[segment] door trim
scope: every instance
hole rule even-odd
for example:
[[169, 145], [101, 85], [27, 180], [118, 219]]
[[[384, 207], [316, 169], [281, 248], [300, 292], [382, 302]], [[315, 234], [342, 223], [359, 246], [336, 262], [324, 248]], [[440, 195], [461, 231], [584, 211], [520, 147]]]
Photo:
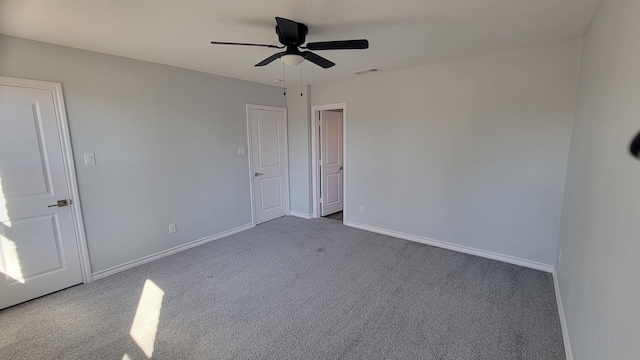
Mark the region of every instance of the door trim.
[[342, 110], [343, 120], [343, 148], [342, 152], [343, 160], [343, 223], [347, 218], [347, 174], [348, 170], [346, 152], [347, 154], [347, 107], [346, 103], [331, 104], [311, 106], [312, 120], [311, 129], [311, 151], [312, 159], [311, 163], [312, 173], [312, 201], [313, 205], [312, 218], [317, 218], [321, 216], [319, 209], [320, 199], [320, 172], [318, 168], [318, 161], [319, 131], [318, 126], [320, 118], [320, 112], [324, 110]]
[[70, 135], [61, 83], [6, 77], [0, 76], [0, 85], [37, 89], [46, 90], [51, 91], [55, 108], [58, 133], [62, 147], [62, 153], [64, 164], [64, 169], [71, 202], [70, 206], [74, 225], [74, 231], [78, 248], [83, 283], [87, 283], [93, 280], [92, 275], [81, 205], [77, 182], [73, 152], [70, 139]]
[[248, 167], [249, 182], [250, 186], [251, 212], [252, 219], [251, 222], [252, 226], [256, 226], [255, 202], [254, 195], [254, 177], [253, 170], [252, 147], [251, 119], [250, 114], [250, 110], [282, 111], [284, 115], [284, 144], [285, 178], [286, 207], [285, 211], [285, 215], [290, 215], [291, 212], [290, 207], [289, 171], [288, 132], [288, 128], [287, 109], [285, 108], [266, 106], [261, 105], [247, 104], [246, 107], [247, 143]]

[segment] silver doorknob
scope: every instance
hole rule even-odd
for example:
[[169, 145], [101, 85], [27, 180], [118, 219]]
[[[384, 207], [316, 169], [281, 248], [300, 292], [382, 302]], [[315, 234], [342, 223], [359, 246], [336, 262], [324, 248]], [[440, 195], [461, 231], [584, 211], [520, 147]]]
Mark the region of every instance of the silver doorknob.
[[261, 173], [255, 172], [254, 175], [254, 177], [257, 177], [263, 175], [265, 174]]
[[58, 200], [56, 204], [50, 205], [47, 207], [61, 207], [68, 206], [69, 204], [69, 200], [65, 199], [63, 200]]

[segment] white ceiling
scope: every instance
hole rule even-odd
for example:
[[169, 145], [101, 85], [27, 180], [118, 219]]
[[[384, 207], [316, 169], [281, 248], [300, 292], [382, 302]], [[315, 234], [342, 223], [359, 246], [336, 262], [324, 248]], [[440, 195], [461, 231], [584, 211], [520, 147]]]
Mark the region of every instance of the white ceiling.
[[[371, 43], [368, 50], [317, 51], [321, 55], [336, 63], [335, 67], [326, 70], [308, 62], [303, 62], [304, 82], [310, 84], [338, 80], [350, 76], [352, 71], [374, 67], [387, 71], [516, 47], [582, 36], [602, 0], [287, 0], [0, 0], [0, 33], [41, 41], [164, 64], [271, 85], [274, 79], [282, 78], [282, 63], [278, 61], [257, 69], [254, 64], [280, 50], [268, 48], [210, 45], [211, 40], [222, 41], [260, 43], [279, 45], [275, 29], [275, 15], [304, 23], [309, 27], [308, 42], [365, 38]], [[287, 81], [299, 81], [299, 68], [287, 67]]]

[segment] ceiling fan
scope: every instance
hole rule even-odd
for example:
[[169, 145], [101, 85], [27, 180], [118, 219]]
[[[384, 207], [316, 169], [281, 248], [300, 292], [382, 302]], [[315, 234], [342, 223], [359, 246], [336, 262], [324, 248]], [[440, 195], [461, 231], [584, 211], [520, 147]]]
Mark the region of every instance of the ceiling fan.
[[370, 46], [366, 39], [316, 42], [309, 43], [304, 46], [306, 36], [308, 32], [308, 27], [304, 24], [283, 18], [275, 17], [277, 24], [275, 29], [282, 46], [263, 44], [224, 42], [212, 41], [211, 44], [254, 46], [282, 49], [286, 48], [286, 50], [273, 55], [256, 64], [255, 66], [264, 66], [272, 62], [277, 59], [282, 58], [283, 62], [288, 65], [299, 65], [302, 61], [307, 60], [323, 68], [329, 68], [335, 65], [333, 62], [310, 51], [300, 51], [300, 49], [305, 49], [317, 51], [322, 50], [366, 49]]

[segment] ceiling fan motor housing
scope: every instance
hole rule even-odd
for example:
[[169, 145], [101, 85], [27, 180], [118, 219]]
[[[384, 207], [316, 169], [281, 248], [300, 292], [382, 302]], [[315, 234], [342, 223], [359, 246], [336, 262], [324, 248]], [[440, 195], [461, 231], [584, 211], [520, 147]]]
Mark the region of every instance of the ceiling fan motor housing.
[[305, 43], [306, 36], [308, 33], [308, 27], [301, 23], [297, 23], [297, 38], [287, 38], [282, 34], [278, 25], [276, 25], [276, 32], [278, 35], [280, 43], [288, 47], [293, 46], [297, 47]]

